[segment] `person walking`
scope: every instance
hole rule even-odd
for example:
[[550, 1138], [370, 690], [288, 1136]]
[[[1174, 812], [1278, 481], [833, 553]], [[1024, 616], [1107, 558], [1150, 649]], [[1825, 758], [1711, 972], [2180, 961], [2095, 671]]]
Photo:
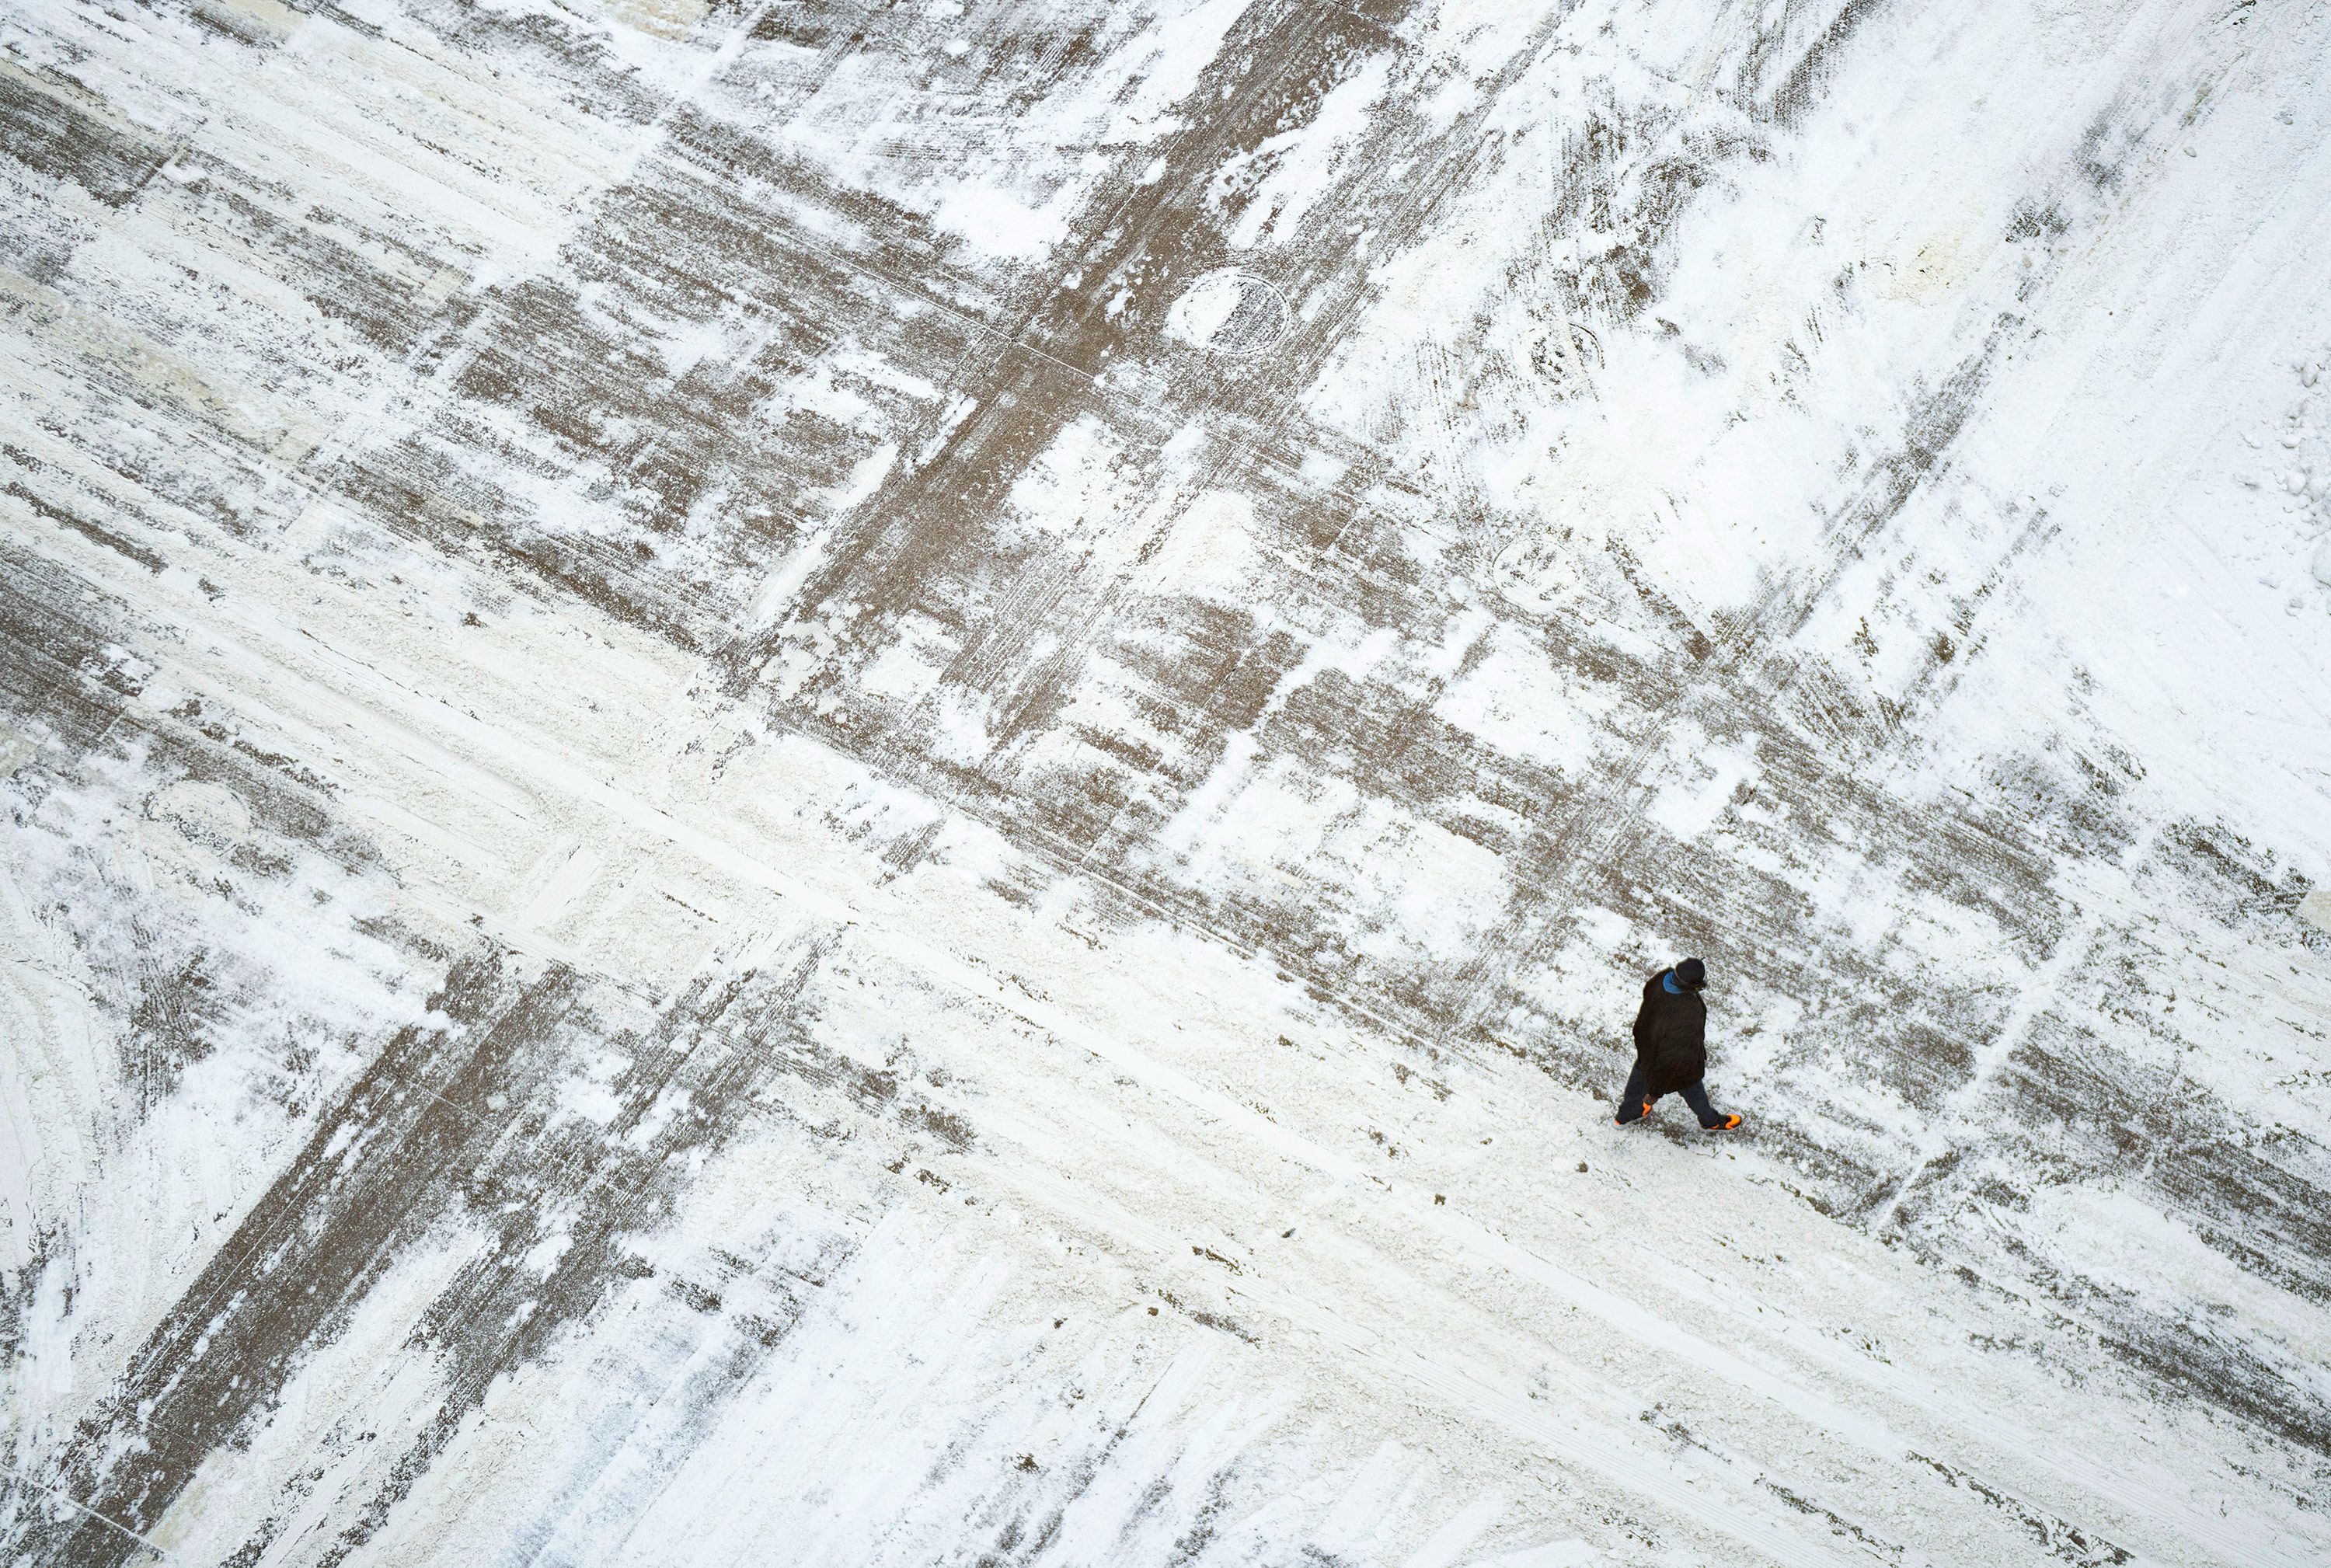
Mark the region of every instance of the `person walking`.
[[1699, 994], [1707, 981], [1702, 960], [1690, 956], [1652, 975], [1643, 985], [1641, 1004], [1633, 1026], [1637, 1055], [1622, 1096], [1614, 1125], [1623, 1126], [1650, 1116], [1655, 1101], [1670, 1093], [1679, 1093], [1707, 1131], [1731, 1130], [1742, 1126], [1739, 1114], [1718, 1114], [1712, 1107], [1705, 1087], [1707, 1006]]

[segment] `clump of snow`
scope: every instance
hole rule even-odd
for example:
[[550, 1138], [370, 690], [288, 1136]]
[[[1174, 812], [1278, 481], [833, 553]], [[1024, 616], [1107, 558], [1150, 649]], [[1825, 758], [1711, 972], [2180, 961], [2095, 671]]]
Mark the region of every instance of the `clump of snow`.
[[1059, 243], [1067, 233], [1069, 204], [1057, 196], [1040, 208], [1028, 206], [1004, 191], [980, 188], [956, 188], [943, 197], [934, 215], [942, 225], [956, 232], [990, 254], [1011, 260], [1026, 260], [1042, 254]]

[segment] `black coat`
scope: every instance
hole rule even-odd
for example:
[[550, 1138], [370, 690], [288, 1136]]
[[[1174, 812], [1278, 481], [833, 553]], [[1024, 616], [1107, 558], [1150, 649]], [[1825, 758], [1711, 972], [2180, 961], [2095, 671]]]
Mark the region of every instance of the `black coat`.
[[1638, 1067], [1642, 1069], [1647, 1095], [1654, 1098], [1677, 1092], [1704, 1078], [1706, 1064], [1706, 1007], [1700, 994], [1689, 989], [1670, 994], [1661, 984], [1667, 969], [1652, 975], [1643, 987], [1641, 1005], [1633, 1027]]

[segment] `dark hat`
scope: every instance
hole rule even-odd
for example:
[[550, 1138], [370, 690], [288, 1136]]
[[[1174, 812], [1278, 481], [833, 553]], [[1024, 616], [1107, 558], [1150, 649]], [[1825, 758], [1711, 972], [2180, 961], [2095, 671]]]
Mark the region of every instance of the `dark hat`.
[[1691, 990], [1700, 990], [1706, 985], [1706, 968], [1698, 957], [1688, 957], [1679, 962], [1675, 966], [1674, 972], [1679, 984]]

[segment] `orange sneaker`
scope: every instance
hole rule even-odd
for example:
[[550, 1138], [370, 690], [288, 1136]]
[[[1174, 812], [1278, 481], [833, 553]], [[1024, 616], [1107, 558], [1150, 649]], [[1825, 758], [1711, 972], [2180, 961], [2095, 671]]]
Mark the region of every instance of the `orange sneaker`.
[[1723, 1119], [1706, 1130], [1716, 1131], [1728, 1131], [1741, 1127], [1743, 1119], [1739, 1114], [1732, 1113], [1725, 1116]]

